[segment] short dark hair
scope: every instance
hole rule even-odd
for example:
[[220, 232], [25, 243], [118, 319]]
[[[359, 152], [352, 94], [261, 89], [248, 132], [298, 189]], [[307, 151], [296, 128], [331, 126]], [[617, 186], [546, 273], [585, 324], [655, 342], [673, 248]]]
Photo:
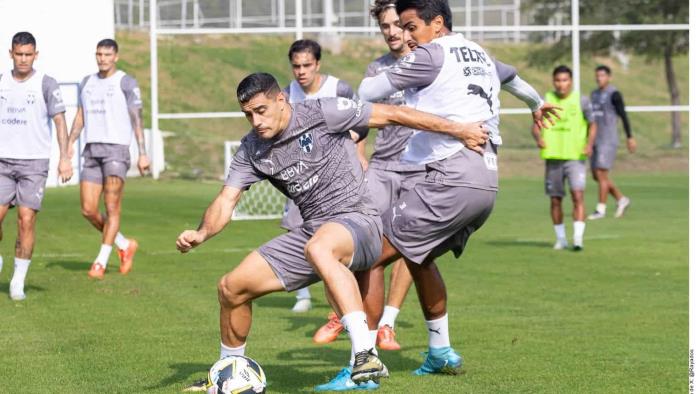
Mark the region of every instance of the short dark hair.
[[119, 47], [118, 49], [118, 44], [115, 40], [106, 38], [108, 39], [103, 39], [97, 43], [97, 48], [105, 47], [108, 48], [113, 48], [114, 52], [118, 53]]
[[320, 44], [313, 40], [307, 39], [302, 39], [296, 41], [291, 45], [288, 53], [288, 57], [291, 62], [294, 54], [296, 53], [307, 52], [312, 53], [317, 61], [321, 61], [321, 48]]
[[552, 74], [554, 77], [558, 74], [563, 73], [567, 73], [572, 79], [573, 74], [571, 69], [565, 65], [560, 65], [556, 67], [555, 67]]
[[280, 88], [276, 79], [271, 74], [258, 72], [249, 75], [240, 82], [237, 88], [237, 98], [240, 103], [245, 103], [251, 100], [255, 96], [260, 93], [264, 93], [267, 97], [275, 93], [276, 94], [280, 92]]
[[22, 31], [24, 32], [19, 32], [14, 35], [12, 39], [12, 47], [19, 45], [32, 45], [36, 49], [36, 41], [34, 36], [30, 32]]
[[595, 68], [595, 72], [602, 71], [606, 72], [609, 75], [611, 75], [611, 70], [608, 66], [604, 65], [599, 65]]
[[370, 8], [370, 13], [375, 20], [379, 21], [380, 15], [385, 11], [390, 8], [394, 8], [396, 12], [396, 0], [375, 0], [374, 5]]
[[429, 25], [434, 18], [439, 15], [443, 17], [445, 26], [448, 30], [452, 31], [452, 13], [447, 0], [398, 0], [396, 3], [396, 8], [399, 15], [407, 9], [415, 9], [419, 18], [423, 19], [425, 23]]

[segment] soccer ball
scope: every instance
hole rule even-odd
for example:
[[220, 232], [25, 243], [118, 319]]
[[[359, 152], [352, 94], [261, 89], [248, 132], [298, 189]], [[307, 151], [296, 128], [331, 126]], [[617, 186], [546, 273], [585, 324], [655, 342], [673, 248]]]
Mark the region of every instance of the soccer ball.
[[255, 361], [247, 357], [241, 356], [228, 356], [216, 362], [211, 368], [208, 375], [208, 394], [254, 394], [265, 393], [266, 383], [266, 378], [264, 373], [259, 364]]

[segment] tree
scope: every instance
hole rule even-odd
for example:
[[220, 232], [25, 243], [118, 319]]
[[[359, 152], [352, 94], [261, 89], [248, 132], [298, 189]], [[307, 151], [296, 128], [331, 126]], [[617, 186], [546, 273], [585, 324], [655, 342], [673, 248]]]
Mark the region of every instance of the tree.
[[[688, 31], [637, 31], [623, 32], [616, 36], [610, 32], [585, 32], [582, 36], [582, 46], [594, 54], [604, 55], [612, 48], [618, 48], [642, 55], [654, 60], [661, 59], [664, 63], [665, 75], [672, 105], [680, 105], [680, 96], [673, 64], [673, 59], [676, 55], [688, 53]], [[689, 0], [633, 0], [617, 1], [595, 0], [580, 0], [580, 15], [582, 24], [673, 24], [688, 23]], [[545, 24], [551, 16], [558, 14], [564, 15], [564, 23], [570, 23], [570, 1], [546, 0], [530, 0], [527, 7], [532, 12], [535, 23]], [[536, 50], [529, 57], [536, 62], [553, 62], [570, 52], [570, 37], [564, 37], [553, 45], [550, 50]], [[671, 145], [676, 148], [681, 146], [681, 120], [679, 112], [672, 112], [671, 119], [672, 132]]]

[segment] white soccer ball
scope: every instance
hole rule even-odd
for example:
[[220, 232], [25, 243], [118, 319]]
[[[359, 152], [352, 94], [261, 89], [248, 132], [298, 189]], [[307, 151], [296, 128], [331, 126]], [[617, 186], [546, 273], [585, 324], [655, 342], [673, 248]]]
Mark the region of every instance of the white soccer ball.
[[244, 356], [228, 356], [215, 363], [210, 369], [208, 377], [208, 394], [254, 394], [265, 393], [266, 383], [266, 377], [261, 367], [256, 361]]

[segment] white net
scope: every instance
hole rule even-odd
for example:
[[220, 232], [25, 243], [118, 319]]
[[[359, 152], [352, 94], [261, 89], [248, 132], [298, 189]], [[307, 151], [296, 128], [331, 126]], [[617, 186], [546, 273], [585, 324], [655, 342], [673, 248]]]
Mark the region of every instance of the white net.
[[[265, 180], [254, 185], [244, 193], [233, 214], [233, 220], [252, 220], [275, 219], [281, 218], [283, 213], [286, 197], [281, 193], [268, 181]], [[240, 141], [225, 141], [225, 179], [227, 177], [231, 161], [241, 143]]]

